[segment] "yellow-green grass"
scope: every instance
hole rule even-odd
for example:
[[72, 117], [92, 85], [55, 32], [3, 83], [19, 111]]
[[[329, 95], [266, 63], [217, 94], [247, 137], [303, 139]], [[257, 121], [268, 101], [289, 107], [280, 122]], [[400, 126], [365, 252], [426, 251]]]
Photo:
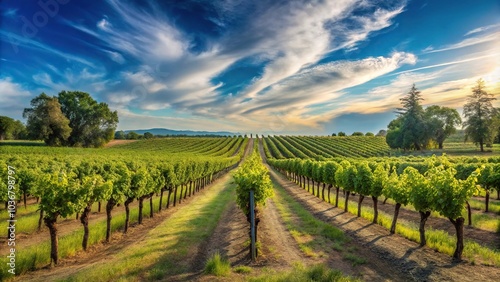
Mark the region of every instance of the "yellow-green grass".
[[[463, 257], [473, 263], [478, 262], [485, 265], [490, 265], [500, 267], [500, 252], [481, 245], [479, 243], [465, 239]], [[440, 230], [435, 230], [430, 227], [426, 227], [426, 236], [427, 246], [445, 254], [452, 256], [454, 252], [456, 244], [456, 238], [455, 234], [448, 234], [447, 232]], [[399, 217], [396, 229], [396, 233], [412, 241], [419, 243], [420, 241], [420, 237], [418, 227], [415, 223], [405, 221], [400, 218]], [[393, 215], [379, 210], [379, 214], [377, 223], [388, 229], [390, 229], [392, 222]], [[374, 216], [373, 212], [373, 208], [369, 207], [363, 206], [361, 216], [367, 220], [372, 221]], [[357, 202], [349, 201], [348, 205], [348, 209], [350, 213], [357, 215]], [[344, 210], [345, 204], [344, 206], [345, 200], [341, 193], [339, 196], [339, 208]], [[334, 203], [334, 197], [331, 197], [331, 203]]]
[[[471, 205], [471, 208], [484, 211], [485, 209], [485, 199], [475, 198], [473, 198], [469, 200], [469, 204]], [[489, 211], [495, 213], [500, 214], [500, 202], [495, 200], [495, 201], [490, 200], [489, 203]]]
[[190, 250], [197, 249], [197, 245], [207, 240], [215, 228], [223, 211], [233, 196], [234, 185], [230, 185], [230, 177], [214, 185], [201, 197], [182, 207], [169, 218], [149, 232], [142, 241], [130, 246], [107, 260], [107, 263], [83, 270], [75, 275], [65, 279], [64, 281], [140, 281], [165, 280], [167, 276], [181, 274], [189, 270], [189, 259], [192, 259]]
[[217, 276], [228, 276], [231, 272], [231, 267], [230, 263], [226, 258], [222, 257], [218, 251], [217, 251], [208, 259], [205, 265], [205, 269], [204, 270], [205, 274]]
[[279, 185], [274, 182], [275, 192], [274, 202], [288, 230], [299, 246], [302, 252], [306, 255], [313, 258], [327, 256], [322, 250], [331, 249], [341, 252], [345, 259], [351, 261], [355, 265], [365, 263], [364, 259], [357, 256], [352, 248], [345, 248], [344, 246], [349, 240], [341, 230], [316, 218], [290, 195]]
[[[22, 275], [28, 271], [32, 271], [50, 264], [50, 238], [48, 235], [45, 239], [39, 243], [25, 248], [16, 247], [16, 275]], [[74, 255], [78, 252], [82, 250], [81, 244], [83, 237], [83, 227], [80, 227], [72, 232], [63, 236], [59, 236], [59, 259]], [[106, 233], [106, 218], [102, 218], [89, 226], [89, 237], [88, 246], [91, 246], [104, 240]], [[114, 209], [112, 213], [113, 217], [111, 224], [111, 233], [124, 228], [126, 215], [123, 206]], [[130, 224], [137, 222], [139, 212], [137, 206], [130, 208]], [[16, 234], [18, 231], [18, 225], [20, 222], [23, 226], [33, 221], [35, 230], [38, 223], [38, 212], [35, 220], [31, 219], [24, 221], [16, 222]], [[7, 268], [0, 268], [0, 281], [13, 275], [7, 273]], [[150, 214], [149, 199], [145, 204], [143, 210], [143, 215], [146, 219]], [[153, 211], [159, 212], [159, 197], [153, 198]], [[5, 265], [7, 261], [7, 257], [1, 257], [0, 262]], [[167, 195], [163, 195], [165, 196], [162, 203], [163, 209], [165, 209]], [[173, 193], [171, 196], [171, 207], [173, 204]], [[96, 204], [93, 208], [97, 209]]]
[[328, 267], [322, 264], [315, 265], [309, 266], [304, 266], [300, 264], [296, 264], [291, 271], [281, 272], [277, 272], [269, 271], [266, 273], [254, 278], [249, 278], [248, 281], [255, 282], [304, 282], [302, 281], [318, 282], [357, 281], [361, 281], [361, 280], [344, 275], [338, 270], [329, 269]]

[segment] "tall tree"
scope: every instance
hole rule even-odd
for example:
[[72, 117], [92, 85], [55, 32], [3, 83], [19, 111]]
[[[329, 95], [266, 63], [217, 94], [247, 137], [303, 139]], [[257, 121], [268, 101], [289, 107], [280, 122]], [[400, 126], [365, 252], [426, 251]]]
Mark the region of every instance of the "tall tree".
[[485, 88], [483, 79], [479, 79], [476, 84], [472, 89], [472, 95], [468, 96], [467, 103], [465, 104], [463, 113], [465, 118], [467, 119], [464, 123], [466, 140], [470, 138], [475, 143], [480, 145], [481, 152], [484, 152], [484, 144], [491, 144], [495, 135], [494, 116], [496, 112], [492, 105], [492, 101], [497, 99], [491, 94], [487, 93], [484, 89]]
[[31, 108], [24, 108], [23, 117], [27, 119], [27, 125], [28, 137], [32, 139], [44, 140], [46, 144], [53, 146], [59, 146], [64, 144], [67, 140], [71, 133], [71, 129], [69, 125], [69, 120], [64, 115], [61, 110], [61, 106], [56, 97], [50, 97], [44, 93], [43, 93], [31, 100]]
[[420, 151], [425, 146], [426, 132], [426, 125], [424, 119], [424, 110], [420, 103], [423, 99], [420, 93], [417, 89], [414, 83], [413, 86], [405, 97], [400, 99], [403, 107], [398, 109], [397, 113], [403, 118], [401, 129], [402, 141], [402, 147], [405, 149], [413, 148]]
[[437, 105], [433, 105], [425, 108], [425, 119], [427, 124], [427, 128], [429, 131], [430, 137], [438, 143], [439, 149], [443, 149], [443, 143], [446, 138], [452, 134], [456, 132], [456, 126], [460, 125], [462, 121], [458, 112], [454, 109], [446, 107], [441, 107]]
[[0, 116], [0, 140], [4, 140], [9, 139], [9, 137], [11, 134], [14, 126], [14, 122], [15, 122], [12, 118], [5, 116]]
[[58, 95], [58, 99], [61, 104], [62, 111], [69, 120], [69, 124], [72, 129], [71, 134], [68, 139], [67, 144], [71, 146], [96, 147], [101, 147], [112, 139], [118, 123], [118, 116], [116, 111], [110, 111], [106, 103], [97, 103], [88, 93], [77, 91], [61, 91]]

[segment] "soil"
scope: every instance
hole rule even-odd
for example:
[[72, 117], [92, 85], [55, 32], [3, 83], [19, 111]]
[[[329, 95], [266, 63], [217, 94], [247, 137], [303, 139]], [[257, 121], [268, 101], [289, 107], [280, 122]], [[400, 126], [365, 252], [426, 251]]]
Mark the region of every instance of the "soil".
[[111, 140], [111, 141], [107, 143], [104, 147], [106, 148], [111, 147], [118, 145], [126, 144], [138, 141], [139, 140]]

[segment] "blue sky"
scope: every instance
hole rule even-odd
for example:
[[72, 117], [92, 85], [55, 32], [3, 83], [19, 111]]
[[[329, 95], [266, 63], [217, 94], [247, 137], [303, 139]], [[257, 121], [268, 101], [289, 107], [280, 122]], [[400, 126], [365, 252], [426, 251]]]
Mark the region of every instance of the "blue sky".
[[42, 92], [55, 96], [62, 90], [78, 90], [88, 92], [99, 102], [105, 102], [120, 115], [119, 129], [165, 128], [274, 134], [306, 134], [321, 135], [341, 131], [379, 132], [395, 117], [394, 110], [414, 82], [422, 92], [424, 105], [436, 104], [456, 108], [460, 113], [476, 79], [483, 77], [491, 94], [500, 95], [500, 2], [496, 0], [385, 1], [379, 0], [304, 1], [257, 1], [235, 0], [213, 1], [145, 1], [21, 0], [0, 2], [0, 114], [22, 120], [22, 109], [29, 106], [30, 100]]

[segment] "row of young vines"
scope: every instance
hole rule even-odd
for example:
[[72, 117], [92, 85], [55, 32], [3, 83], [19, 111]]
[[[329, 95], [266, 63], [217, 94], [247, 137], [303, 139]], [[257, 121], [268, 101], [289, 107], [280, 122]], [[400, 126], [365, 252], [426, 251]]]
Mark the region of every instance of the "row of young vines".
[[[377, 205], [379, 197], [383, 196], [392, 199], [396, 202], [393, 221], [390, 232], [394, 234], [400, 206], [411, 204], [419, 213], [421, 218], [419, 227], [420, 235], [420, 242], [422, 246], [426, 244], [425, 231], [425, 223], [433, 210], [443, 216], [447, 217], [456, 229], [457, 242], [453, 258], [457, 260], [461, 260], [464, 244], [464, 238], [463, 229], [465, 220], [462, 213], [469, 200], [478, 190], [478, 184], [492, 183], [499, 180], [500, 168], [493, 165], [479, 167], [472, 165], [458, 168], [445, 157], [432, 157], [425, 160], [425, 172], [409, 165], [398, 171], [398, 167], [388, 163], [362, 160], [346, 159], [339, 161], [319, 161], [296, 159], [269, 159], [268, 163], [294, 181], [303, 186], [311, 181], [313, 186], [317, 185], [317, 196], [325, 199], [325, 191], [326, 189], [329, 203], [331, 188], [336, 189], [335, 203], [338, 207], [339, 189], [343, 189], [345, 193], [345, 210], [348, 211], [348, 202], [350, 193], [359, 193], [358, 210], [358, 217], [361, 213], [362, 203], [365, 197], [371, 197], [373, 201], [374, 213], [373, 223], [377, 223], [378, 212]], [[322, 183], [321, 196], [319, 191]]]

